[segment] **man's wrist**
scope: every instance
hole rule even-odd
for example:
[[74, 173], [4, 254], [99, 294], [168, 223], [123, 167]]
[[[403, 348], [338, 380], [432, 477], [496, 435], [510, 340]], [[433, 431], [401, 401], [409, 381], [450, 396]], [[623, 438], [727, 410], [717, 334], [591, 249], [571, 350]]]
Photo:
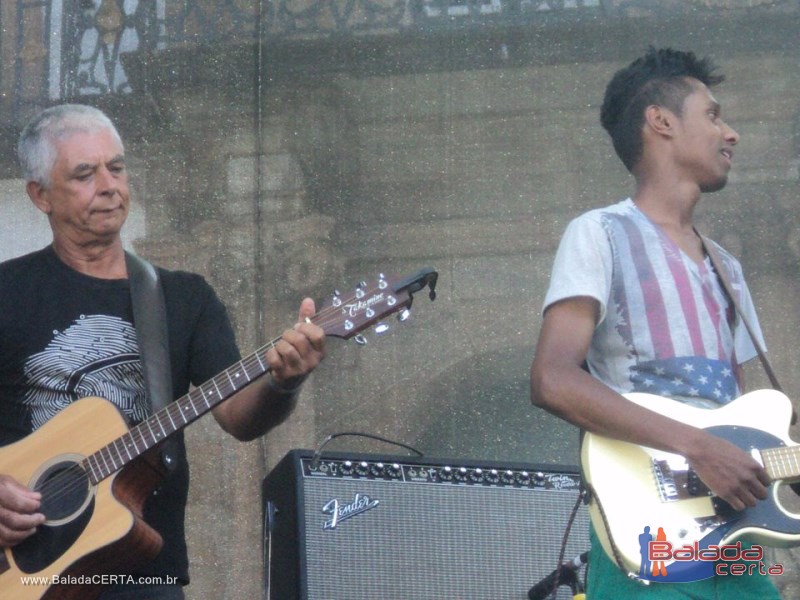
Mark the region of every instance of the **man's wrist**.
[[267, 385], [269, 390], [274, 393], [287, 396], [297, 394], [302, 386], [307, 376], [300, 376], [281, 382], [276, 380], [272, 373], [267, 374]]

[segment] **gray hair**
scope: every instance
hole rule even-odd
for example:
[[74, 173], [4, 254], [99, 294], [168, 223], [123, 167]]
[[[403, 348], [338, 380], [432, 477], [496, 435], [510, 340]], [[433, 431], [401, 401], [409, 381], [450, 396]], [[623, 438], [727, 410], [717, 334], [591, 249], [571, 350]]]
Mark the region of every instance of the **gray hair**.
[[57, 157], [56, 143], [76, 133], [90, 133], [105, 129], [110, 130], [122, 146], [122, 140], [115, 126], [108, 116], [100, 110], [90, 106], [75, 104], [63, 104], [46, 109], [33, 118], [25, 127], [20, 136], [17, 149], [18, 158], [26, 181], [34, 181], [46, 187], [50, 184], [50, 176]]

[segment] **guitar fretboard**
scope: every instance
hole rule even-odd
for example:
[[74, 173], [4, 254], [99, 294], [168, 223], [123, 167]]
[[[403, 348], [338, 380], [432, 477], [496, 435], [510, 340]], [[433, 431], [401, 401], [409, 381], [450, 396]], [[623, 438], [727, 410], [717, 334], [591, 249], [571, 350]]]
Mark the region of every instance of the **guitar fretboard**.
[[[275, 346], [281, 337], [269, 342], [251, 354], [135, 426], [128, 432], [84, 459], [83, 466], [94, 486], [118, 471], [145, 452], [209, 411], [217, 405], [269, 371], [269, 367], [263, 358], [267, 350]], [[429, 286], [431, 301], [435, 298], [434, 290], [438, 275], [434, 269], [426, 268], [394, 284], [381, 273], [371, 284], [361, 283], [350, 294], [342, 296], [336, 292], [328, 305], [306, 321], [318, 325], [326, 335], [349, 339], [384, 316], [411, 306], [412, 293]]]
[[133, 427], [130, 431], [86, 458], [85, 463], [92, 483], [96, 485], [169, 436], [197, 419], [256, 379], [264, 375], [269, 371], [269, 367], [262, 357], [268, 349], [277, 343], [277, 338], [230, 367]]
[[761, 452], [762, 459], [766, 470], [772, 480], [785, 480], [792, 481], [800, 478], [800, 447], [796, 446], [781, 447], [763, 450]]

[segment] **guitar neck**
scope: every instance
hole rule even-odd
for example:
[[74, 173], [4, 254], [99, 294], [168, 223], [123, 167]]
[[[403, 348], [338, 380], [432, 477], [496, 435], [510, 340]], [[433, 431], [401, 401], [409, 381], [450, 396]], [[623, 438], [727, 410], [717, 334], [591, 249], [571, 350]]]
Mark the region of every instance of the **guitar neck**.
[[[281, 338], [277, 338], [185, 395], [133, 427], [130, 431], [86, 458], [84, 462], [91, 481], [95, 485], [116, 472], [169, 436], [191, 423], [270, 370], [264, 358], [266, 351], [277, 344]], [[395, 281], [382, 274], [370, 283], [362, 282], [350, 294], [340, 295], [338, 291], [327, 301], [316, 315], [307, 319], [321, 328], [325, 335], [348, 339], [385, 316], [410, 307], [413, 293], [429, 287], [431, 301], [435, 298], [434, 290], [438, 275], [432, 268], [424, 268], [409, 277]]]
[[174, 433], [190, 424], [270, 370], [268, 365], [262, 358], [267, 350], [278, 342], [279, 337], [241, 360], [133, 427], [130, 431], [86, 458], [87, 467], [94, 485], [121, 469], [135, 459]]
[[800, 479], [800, 446], [787, 446], [776, 448], [761, 450], [761, 456], [766, 470], [768, 474], [773, 481], [778, 480], [795, 481]]

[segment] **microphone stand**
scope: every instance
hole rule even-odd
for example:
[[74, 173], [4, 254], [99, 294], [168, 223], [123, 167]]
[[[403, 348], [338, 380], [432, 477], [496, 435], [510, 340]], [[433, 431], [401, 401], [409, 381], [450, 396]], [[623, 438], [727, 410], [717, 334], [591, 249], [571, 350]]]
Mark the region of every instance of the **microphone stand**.
[[529, 590], [528, 595], [529, 600], [544, 600], [556, 592], [559, 587], [566, 585], [570, 587], [575, 600], [582, 598], [585, 591], [583, 586], [578, 577], [578, 571], [588, 560], [588, 552], [585, 552], [569, 562], [563, 564], [536, 584]]

